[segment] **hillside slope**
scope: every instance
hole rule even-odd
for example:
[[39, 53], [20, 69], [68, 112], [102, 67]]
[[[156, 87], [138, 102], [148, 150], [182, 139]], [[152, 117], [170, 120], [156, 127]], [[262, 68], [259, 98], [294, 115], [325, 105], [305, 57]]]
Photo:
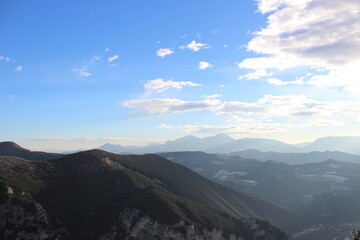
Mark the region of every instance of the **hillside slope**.
[[[328, 160], [320, 162], [293, 165], [289, 165], [279, 161], [260, 161], [252, 159], [245, 159], [240, 157], [199, 152], [173, 152], [160, 155], [174, 162], [179, 163], [195, 171], [211, 180], [240, 191], [266, 199], [292, 212], [296, 213], [309, 221], [311, 225], [320, 227], [303, 231], [302, 236], [306, 235], [310, 239], [326, 240], [331, 239], [344, 239], [351, 229], [359, 223], [360, 207], [360, 164]], [[319, 229], [312, 236], [311, 232], [315, 229]], [[324, 227], [326, 231], [316, 235], [320, 231], [324, 231]]]
[[154, 155], [134, 156], [121, 156], [97, 150], [68, 155], [48, 162], [31, 162], [12, 159], [18, 164], [10, 164], [0, 170], [0, 231], [2, 239], [13, 239], [21, 236], [25, 239], [197, 239], [230, 239], [236, 236], [246, 239], [288, 239], [287, 235], [264, 221], [255, 219], [255, 217], [264, 217], [272, 211], [278, 211], [284, 215], [292, 217], [289, 213], [260, 200], [254, 200], [247, 196], [213, 183], [185, 168]]

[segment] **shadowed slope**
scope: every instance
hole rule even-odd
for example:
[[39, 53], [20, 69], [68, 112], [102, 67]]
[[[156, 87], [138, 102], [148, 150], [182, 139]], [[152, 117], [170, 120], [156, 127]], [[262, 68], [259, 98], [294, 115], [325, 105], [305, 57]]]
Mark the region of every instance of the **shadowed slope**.
[[[60, 159], [52, 160], [48, 162], [30, 162], [15, 166], [10, 169], [0, 169], [0, 208], [7, 207], [10, 211], [21, 206], [25, 209], [20, 217], [27, 219], [27, 225], [23, 226], [18, 223], [12, 226], [13, 234], [19, 231], [28, 236], [32, 231], [48, 233], [48, 239], [97, 239], [101, 236], [117, 236], [109, 239], [124, 239], [132, 234], [136, 235], [138, 239], [157, 239], [161, 236], [165, 236], [164, 229], [170, 229], [171, 233], [204, 236], [208, 234], [220, 234], [227, 238], [232, 234], [248, 239], [253, 239], [256, 234], [259, 239], [289, 239], [286, 235], [276, 228], [261, 220], [246, 220], [237, 216], [255, 216], [246, 205], [235, 214], [229, 214], [229, 209], [233, 208], [224, 197], [218, 196], [220, 192], [212, 187], [210, 182], [189, 170], [181, 166], [154, 155], [136, 156], [121, 156], [97, 150], [94, 150], [68, 155]], [[11, 216], [6, 215], [2, 220], [0, 226], [4, 226], [13, 220]], [[30, 219], [43, 219], [40, 225]], [[190, 180], [185, 182], [179, 181], [179, 177]], [[203, 197], [194, 193], [202, 190]], [[9, 228], [0, 230], [5, 235]], [[193, 181], [200, 181], [204, 188]], [[135, 227], [144, 223], [148, 223], [140, 228]], [[216, 188], [222, 188], [215, 183]], [[179, 175], [174, 177], [176, 171]]]

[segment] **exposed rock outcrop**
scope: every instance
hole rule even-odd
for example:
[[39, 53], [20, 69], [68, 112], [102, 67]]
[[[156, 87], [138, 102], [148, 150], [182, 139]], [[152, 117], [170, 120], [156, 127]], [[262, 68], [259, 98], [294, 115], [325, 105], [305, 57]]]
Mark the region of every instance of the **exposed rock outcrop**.
[[50, 223], [48, 217], [46, 213], [40, 204], [36, 203], [28, 202], [24, 202], [20, 200], [16, 199], [9, 199], [4, 202], [0, 204], [0, 232], [4, 240], [22, 239], [25, 240], [59, 240], [66, 239], [67, 233], [65, 229], [60, 227], [54, 228]]

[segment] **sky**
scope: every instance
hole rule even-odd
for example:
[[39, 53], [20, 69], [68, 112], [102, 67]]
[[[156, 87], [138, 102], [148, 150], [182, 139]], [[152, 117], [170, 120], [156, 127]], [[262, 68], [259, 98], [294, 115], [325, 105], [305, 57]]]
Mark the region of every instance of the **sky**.
[[356, 0], [221, 0], [204, 1], [144, 0], [69, 1], [65, 0], [1, 0], [0, 8], [0, 141], [14, 141], [25, 147], [35, 150], [52, 150], [56, 151], [93, 148], [108, 142], [125, 145], [143, 145], [154, 142], [162, 142], [188, 135], [203, 137], [224, 133], [236, 138], [269, 138], [291, 143], [301, 143], [327, 136], [360, 136], [360, 1]]

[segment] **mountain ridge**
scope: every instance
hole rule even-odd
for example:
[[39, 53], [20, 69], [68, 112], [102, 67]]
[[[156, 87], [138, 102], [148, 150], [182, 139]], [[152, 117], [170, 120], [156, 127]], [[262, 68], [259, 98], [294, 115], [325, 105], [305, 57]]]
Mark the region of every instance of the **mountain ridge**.
[[334, 239], [346, 239], [349, 233], [349, 227], [357, 225], [360, 212], [359, 206], [360, 198], [360, 164], [329, 159], [321, 162], [312, 162], [290, 165], [275, 159], [262, 161], [236, 156], [216, 154], [210, 154], [202, 152], [169, 152], [159, 154], [172, 161], [183, 165], [195, 171], [205, 177], [216, 182], [237, 190], [266, 199], [292, 212], [296, 213], [311, 222], [311, 226], [320, 226], [325, 231], [320, 234], [316, 231], [312, 232], [311, 228], [303, 233], [307, 238], [296, 237], [295, 239], [317, 239], [321, 240]]
[[300, 149], [290, 144], [275, 140], [258, 138], [250, 138], [234, 139], [224, 133], [208, 137], [200, 138], [190, 135], [179, 138], [174, 140], [170, 140], [162, 144], [141, 147], [137, 146], [125, 146], [114, 144], [109, 144], [109, 143], [99, 146], [98, 149], [109, 151], [115, 153], [131, 153], [138, 154], [162, 152], [183, 151], [202, 151], [212, 153], [227, 153], [256, 147], [261, 150], [268, 150], [275, 149], [284, 152], [299, 152]]
[[274, 160], [281, 161], [288, 164], [298, 164], [319, 162], [331, 159], [340, 161], [345, 162], [360, 163], [360, 155], [351, 154], [337, 151], [326, 151], [322, 152], [316, 151], [301, 153], [281, 153], [272, 151], [270, 152], [263, 152], [258, 150], [252, 149], [230, 153], [229, 155], [239, 156], [245, 158], [252, 159], [256, 159], [261, 161]]
[[[256, 215], [245, 210], [250, 209], [257, 214], [273, 209], [281, 212], [281, 209], [258, 200], [251, 206], [244, 195], [211, 182], [182, 166], [171, 162], [156, 155], [118, 155], [99, 150], [90, 150], [83, 152], [67, 155], [61, 158], [42, 162], [25, 161], [21, 164], [0, 169], [0, 209], [6, 209], [5, 218], [0, 219], [0, 226], [10, 226], [8, 221], [16, 221], [10, 213], [21, 208], [18, 217], [25, 219], [28, 225], [24, 226], [17, 224], [11, 225], [14, 229], [0, 229], [1, 233], [10, 238], [18, 236], [14, 233], [30, 236], [35, 232], [44, 234], [49, 239], [97, 239], [101, 236], [116, 236], [116, 239], [125, 239], [128, 235], [137, 236], [137, 239], [157, 239], [156, 236], [167, 236], [163, 229], [169, 229], [171, 234], [182, 237], [185, 233], [195, 237], [218, 236], [228, 239], [231, 235], [251, 239], [256, 235], [260, 234], [257, 239], [288, 239], [287, 235], [264, 221], [255, 219]], [[233, 212], [234, 208], [242, 202], [244, 209]], [[147, 227], [139, 229], [135, 226], [148, 222]], [[285, 215], [295, 217], [284, 210]], [[225, 192], [233, 194], [226, 197]], [[259, 203], [264, 205], [261, 210]], [[202, 192], [196, 195], [197, 190]], [[241, 202], [236, 204], [236, 199]]]
[[303, 150], [308, 151], [340, 151], [353, 154], [357, 154], [360, 155], [360, 137], [356, 136], [328, 136], [330, 137], [326, 137], [320, 138], [309, 144], [303, 148]]
[[210, 137], [199, 138], [191, 135], [168, 141], [162, 144], [153, 144], [146, 146], [124, 146], [116, 144], [105, 144], [98, 147], [98, 149], [109, 151], [115, 153], [127, 153], [138, 154], [164, 152], [185, 151], [201, 151], [209, 153], [228, 153], [253, 149], [265, 152], [274, 151], [272, 152], [289, 153], [298, 153], [320, 151], [320, 152], [329, 151], [338, 151], [347, 153], [360, 155], [360, 137], [330, 137], [318, 138], [313, 142], [309, 142], [298, 144], [289, 144], [278, 140], [262, 138], [246, 138], [234, 139], [225, 134], [218, 134]]

